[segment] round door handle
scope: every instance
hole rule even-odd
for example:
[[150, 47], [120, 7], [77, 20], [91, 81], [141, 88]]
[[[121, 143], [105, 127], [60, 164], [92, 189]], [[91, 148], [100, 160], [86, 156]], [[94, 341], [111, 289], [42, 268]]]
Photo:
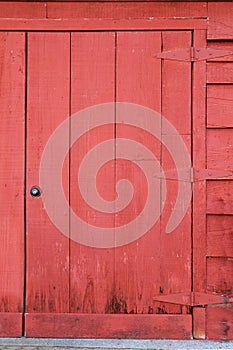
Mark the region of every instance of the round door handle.
[[41, 195], [41, 191], [39, 187], [33, 186], [30, 191], [31, 196], [35, 197], [39, 197]]

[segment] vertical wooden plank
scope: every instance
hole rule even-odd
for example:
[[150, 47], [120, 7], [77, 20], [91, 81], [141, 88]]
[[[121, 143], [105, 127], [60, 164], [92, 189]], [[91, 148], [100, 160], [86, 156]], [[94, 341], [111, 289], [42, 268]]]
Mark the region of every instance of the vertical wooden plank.
[[[190, 62], [171, 60], [163, 60], [162, 73], [163, 71], [162, 84], [162, 96], [163, 100], [162, 113], [176, 128], [181, 135], [191, 135], [191, 66]], [[183, 32], [181, 33], [175, 31], [171, 32], [163, 32], [163, 51], [178, 50], [176, 49], [189, 48], [191, 45], [191, 32]]]
[[[193, 287], [194, 291], [206, 291], [206, 185], [205, 181], [195, 181], [193, 185]], [[193, 74], [193, 125], [192, 129], [193, 135], [193, 165], [194, 169], [204, 169], [206, 165], [206, 127], [205, 123], [206, 117], [206, 92], [205, 88], [206, 84], [206, 62], [194, 63]], [[194, 31], [194, 46], [199, 47], [205, 47], [206, 43], [206, 31]]]
[[1, 322], [0, 335], [17, 336], [21, 334], [22, 329], [21, 314], [19, 316], [7, 313], [22, 313], [23, 309], [24, 271], [24, 160], [24, 154], [25, 150], [24, 139], [24, 122], [25, 114], [24, 110], [25, 102], [25, 33], [9, 33], [5, 32], [0, 34], [0, 77], [1, 81], [0, 92], [0, 111], [1, 115], [0, 134], [0, 149], [1, 165], [0, 188], [1, 203], [0, 210], [0, 237], [1, 235], [0, 248], [1, 252], [0, 257], [0, 312], [6, 314], [0, 317]]
[[[161, 61], [153, 57], [161, 51], [161, 32], [125, 32], [117, 34], [116, 80], [116, 101], [139, 104], [143, 107], [148, 107], [159, 113], [161, 112]], [[159, 293], [160, 287], [160, 220], [154, 223], [154, 227], [142, 237], [129, 244], [116, 248], [116, 300], [121, 307], [119, 313], [157, 313], [156, 306], [153, 302], [153, 296]], [[129, 206], [116, 214], [116, 227], [126, 226], [133, 220], [139, 216], [147, 200], [148, 185], [145, 181], [145, 170], [150, 168], [152, 163], [150, 159], [141, 162], [142, 170], [139, 169], [141, 152], [139, 148], [135, 146], [135, 157], [133, 162], [124, 160], [126, 152], [122, 151], [121, 158], [116, 160], [116, 178], [129, 180], [133, 186], [134, 196]], [[129, 143], [133, 140], [150, 150], [157, 158], [159, 163], [161, 159], [160, 148], [160, 141], [146, 131], [150, 124], [140, 109], [135, 108], [133, 123], [137, 124], [137, 120], [141, 121], [142, 129], [130, 126], [126, 126], [128, 117], [132, 117], [132, 112], [127, 111], [126, 106], [124, 119], [117, 109], [116, 119], [117, 123], [116, 134], [117, 140], [124, 137]], [[117, 145], [116, 153], [120, 158], [120, 147]], [[140, 227], [135, 227], [136, 235]], [[147, 213], [153, 217], [154, 213]]]
[[203, 307], [194, 307], [193, 310], [193, 335], [194, 339], [205, 339], [206, 337], [206, 309]]
[[[174, 210], [174, 204], [178, 196], [179, 190], [179, 181], [183, 180], [171, 179], [168, 174], [166, 181], [167, 193], [165, 206], [161, 218], [161, 281], [162, 289], [165, 294], [180, 292], [187, 292], [191, 290], [191, 198], [190, 205], [181, 222], [172, 232], [166, 234], [166, 228], [169, 218]], [[191, 62], [163, 60], [162, 65], [162, 115], [176, 128], [181, 140], [183, 140], [191, 157], [191, 116]], [[191, 32], [162, 32], [163, 51], [167, 51], [190, 47], [192, 41]], [[164, 144], [162, 150], [162, 167], [174, 173], [178, 166], [172, 158]], [[161, 308], [168, 312], [177, 313], [186, 312], [190, 312], [188, 308], [182, 310], [179, 305], [172, 305], [162, 304]], [[167, 138], [171, 139], [173, 135], [168, 135], [162, 128], [162, 137], [165, 143]], [[180, 151], [179, 144], [175, 143], [173, 151], [178, 155]], [[187, 195], [183, 192], [183, 196]], [[182, 274], [182, 279], [179, 278]]]
[[[72, 33], [72, 41], [71, 100], [71, 110], [73, 114], [87, 107], [93, 107], [92, 111], [88, 112], [87, 117], [92, 116], [92, 120], [96, 120], [95, 105], [114, 101], [115, 33], [108, 32]], [[70, 245], [70, 311], [76, 313], [110, 313], [111, 296], [114, 288], [114, 249], [102, 248], [96, 248], [97, 240], [94, 232], [92, 239], [88, 242], [94, 246], [83, 245], [71, 240]], [[114, 215], [93, 209], [92, 203], [87, 203], [80, 194], [80, 187], [92, 197], [90, 185], [86, 180], [86, 176], [80, 178], [77, 184], [77, 176], [81, 161], [87, 157], [87, 153], [94, 147], [96, 151], [95, 164], [103, 158], [103, 154], [98, 150], [97, 146], [105, 141], [114, 139], [114, 104], [109, 115], [109, 126], [101, 126], [102, 120], [100, 120], [100, 127], [92, 128], [91, 119], [83, 120], [83, 113], [80, 113], [86, 134], [78, 139], [71, 149], [71, 163], [70, 204], [71, 209], [82, 219], [86, 226], [84, 232], [80, 232], [71, 219], [71, 236], [80, 234], [91, 235], [91, 229], [114, 228]], [[95, 180], [97, 189], [103, 198], [109, 200], [115, 195], [113, 162], [110, 161], [100, 169]], [[75, 130], [80, 126], [71, 118], [71, 138], [76, 139]], [[86, 175], [94, 173], [96, 169], [94, 162], [88, 161]], [[113, 146], [110, 151], [114, 156]]]
[[[69, 240], [55, 226], [48, 216], [41, 197], [36, 198], [30, 196], [30, 187], [39, 184], [39, 178], [40, 162], [44, 148], [51, 135], [62, 121], [69, 117], [70, 40], [70, 33], [28, 33], [28, 75], [27, 114], [27, 188], [26, 192], [27, 204], [26, 212], [27, 216], [27, 275], [26, 279], [27, 285], [27, 299], [26, 312], [69, 312]], [[67, 167], [64, 171], [64, 189], [68, 189], [68, 170]], [[47, 164], [48, 182], [53, 175], [51, 164]], [[54, 211], [61, 204], [56, 201], [56, 185], [54, 190]], [[69, 142], [69, 133], [63, 136], [68, 148]], [[54, 160], [57, 155], [57, 149], [54, 149]], [[68, 216], [67, 216], [66, 224], [68, 228]]]
[[[193, 234], [192, 238], [193, 254], [192, 260], [193, 268], [193, 290], [206, 292], [206, 185], [205, 181], [197, 181], [193, 183], [193, 199], [192, 228]], [[192, 123], [193, 165], [193, 169], [204, 169], [206, 165], [206, 92], [205, 88], [206, 84], [206, 62], [194, 63], [193, 70], [193, 85], [192, 89], [193, 107], [192, 113], [193, 113]], [[206, 335], [206, 313], [204, 308], [195, 308], [193, 311], [193, 336], [197, 339], [205, 339]], [[198, 31], [194, 31], [194, 46], [199, 47], [206, 47], [206, 32], [197, 30]]]

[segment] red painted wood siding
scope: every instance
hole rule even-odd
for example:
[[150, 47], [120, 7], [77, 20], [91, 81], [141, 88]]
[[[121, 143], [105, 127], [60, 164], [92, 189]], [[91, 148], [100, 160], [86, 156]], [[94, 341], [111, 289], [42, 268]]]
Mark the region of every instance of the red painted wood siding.
[[[233, 253], [232, 247], [233, 237], [232, 227], [233, 201], [233, 187], [232, 176], [223, 180], [207, 181], [207, 250], [206, 254], [207, 272], [207, 286], [208, 290], [221, 294], [233, 296], [233, 277], [232, 273], [233, 269], [232, 261]], [[207, 124], [206, 139], [207, 143], [206, 154], [207, 167], [213, 169], [227, 169], [232, 171], [233, 140], [232, 117], [233, 104], [232, 93], [233, 84], [232, 67], [233, 54], [225, 57], [213, 60], [207, 64]], [[208, 30], [208, 39], [216, 39], [212, 42], [208, 41], [208, 47], [228, 48], [232, 49], [233, 30], [232, 23], [233, 10], [232, 3], [226, 3], [222, 4], [220, 12], [217, 3], [210, 3], [208, 7], [210, 18], [210, 22]], [[232, 317], [233, 313], [232, 304], [224, 306], [217, 306], [207, 307], [207, 337], [211, 339], [233, 339], [233, 326]]]
[[[0, 150], [1, 162], [0, 192], [3, 200], [0, 209], [1, 228], [0, 285], [0, 336], [19, 336], [24, 332], [27, 336], [154, 337], [190, 338], [193, 326], [193, 337], [203, 339], [233, 339], [232, 304], [192, 308], [192, 315], [190, 307], [153, 301], [154, 295], [193, 291], [233, 297], [232, 252], [233, 180], [232, 166], [233, 146], [233, 129], [232, 118], [233, 54], [194, 63], [154, 58], [162, 51], [194, 47], [233, 50], [233, 2], [168, 2], [140, 2], [134, 1], [91, 2], [49, 1], [28, 2], [0, 1], [0, 78], [0, 109], [2, 117]], [[96, 249], [79, 244], [62, 235], [49, 219], [40, 198], [31, 198], [29, 192], [31, 187], [39, 183], [39, 164], [45, 144], [56, 127], [69, 116], [82, 108], [115, 100], [140, 104], [158, 111], [174, 124], [191, 153], [193, 168], [202, 175], [204, 168], [219, 172], [219, 177], [209, 176], [208, 180], [195, 178], [193, 185], [193, 200], [184, 219], [172, 235], [164, 235], [165, 226], [177, 194], [177, 182], [172, 178], [167, 179], [167, 200], [162, 216], [155, 226], [142, 238], [128, 245], [114, 249]], [[148, 133], [113, 125], [121, 117], [112, 113], [112, 125], [99, 132], [95, 130], [76, 143], [66, 157], [63, 169], [63, 187], [72, 208], [90, 224], [117, 227], [126, 223], [142, 206], [146, 194], [137, 190], [134, 205], [117, 217], [112, 215], [105, 216], [83, 204], [80, 193], [75, 193], [77, 178], [77, 165], [91, 147], [114, 136], [137, 139], [154, 151], [163, 168], [170, 169], [175, 164], [164, 147], [152, 139]], [[132, 180], [138, 190], [146, 184], [139, 168], [121, 160], [102, 169], [96, 181], [104, 198], [113, 199], [115, 191], [114, 179], [125, 177]], [[68, 147], [74, 124], [61, 142]], [[66, 228], [72, 231], [72, 223], [67, 212]], [[22, 329], [22, 317], [26, 310], [26, 329]], [[117, 143], [112, 149], [113, 155], [118, 153]], [[56, 187], [52, 192], [56, 199]], [[26, 203], [23, 198], [26, 190]], [[132, 315], [119, 315], [127, 312]], [[25, 232], [25, 214], [27, 219]], [[90, 32], [75, 32], [81, 30]]]

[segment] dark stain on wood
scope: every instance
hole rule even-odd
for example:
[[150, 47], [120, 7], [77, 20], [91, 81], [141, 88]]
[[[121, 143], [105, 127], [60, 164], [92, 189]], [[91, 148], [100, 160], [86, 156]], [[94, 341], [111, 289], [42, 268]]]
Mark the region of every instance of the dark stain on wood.
[[128, 313], [127, 308], [127, 304], [125, 300], [121, 298], [119, 298], [115, 295], [113, 295], [109, 302], [107, 304], [105, 310], [106, 313], [115, 314], [126, 314]]
[[93, 280], [91, 277], [88, 281], [85, 292], [83, 300], [83, 304], [82, 311], [84, 313], [95, 313], [95, 302], [94, 289], [94, 285]]

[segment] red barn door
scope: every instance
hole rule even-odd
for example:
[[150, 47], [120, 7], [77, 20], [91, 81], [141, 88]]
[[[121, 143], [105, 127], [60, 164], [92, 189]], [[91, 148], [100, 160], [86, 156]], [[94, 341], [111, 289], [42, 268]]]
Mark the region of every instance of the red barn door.
[[[166, 338], [192, 338], [192, 319], [190, 307], [155, 301], [155, 296], [176, 293], [190, 293], [192, 284], [191, 271], [191, 183], [186, 181], [191, 165], [189, 153], [191, 149], [191, 62], [173, 61], [163, 61], [157, 57], [162, 50], [189, 49], [192, 42], [192, 32], [141, 32], [28, 33], [28, 58], [27, 63], [28, 79], [27, 106], [27, 194], [33, 186], [41, 185], [41, 197], [28, 196], [27, 204], [26, 336]], [[175, 203], [180, 195], [180, 203]]]
[[233, 192], [232, 89], [233, 55], [232, 4], [213, 2], [167, 2], [103, 2], [94, 7], [87, 2], [51, 2], [45, 3], [0, 3], [0, 103], [1, 125], [0, 151], [1, 163], [0, 188], [1, 201], [0, 212], [0, 336], [160, 338], [233, 339], [233, 243], [232, 238]]

